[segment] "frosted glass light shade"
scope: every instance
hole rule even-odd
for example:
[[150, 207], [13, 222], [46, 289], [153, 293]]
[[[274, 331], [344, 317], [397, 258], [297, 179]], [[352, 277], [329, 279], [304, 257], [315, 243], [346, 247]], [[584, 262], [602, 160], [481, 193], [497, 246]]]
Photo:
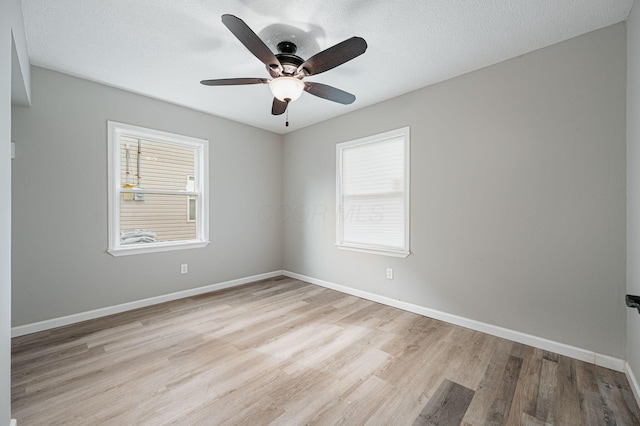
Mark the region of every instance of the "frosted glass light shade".
[[282, 101], [287, 101], [291, 102], [297, 100], [301, 95], [304, 88], [304, 83], [300, 79], [292, 77], [279, 77], [270, 81], [269, 84], [270, 89], [276, 98]]

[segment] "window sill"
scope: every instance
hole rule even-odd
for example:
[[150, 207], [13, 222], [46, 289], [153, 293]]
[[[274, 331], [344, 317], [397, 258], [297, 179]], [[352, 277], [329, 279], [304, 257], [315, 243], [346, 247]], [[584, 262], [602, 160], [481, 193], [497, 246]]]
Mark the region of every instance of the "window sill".
[[187, 249], [201, 248], [206, 246], [211, 242], [205, 241], [182, 241], [178, 242], [156, 243], [143, 244], [139, 244], [128, 246], [121, 246], [109, 249], [106, 251], [113, 256], [119, 257], [120, 256], [124, 256], [142, 254], [171, 251]]
[[405, 258], [410, 255], [410, 251], [396, 250], [391, 250], [380, 248], [370, 248], [364, 247], [352, 246], [341, 244], [336, 244], [337, 248], [341, 250], [346, 250], [366, 253], [380, 255], [395, 257]]

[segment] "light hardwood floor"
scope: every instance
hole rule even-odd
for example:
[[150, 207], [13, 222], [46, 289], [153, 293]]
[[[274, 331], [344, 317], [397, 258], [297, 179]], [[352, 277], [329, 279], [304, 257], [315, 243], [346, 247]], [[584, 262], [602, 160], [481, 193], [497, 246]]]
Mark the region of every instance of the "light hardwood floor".
[[12, 374], [12, 408], [19, 425], [262, 425], [340, 424], [403, 425], [421, 424], [455, 425], [640, 425], [640, 412], [624, 375], [607, 369], [288, 278], [279, 277], [236, 288], [167, 303], [13, 339]]

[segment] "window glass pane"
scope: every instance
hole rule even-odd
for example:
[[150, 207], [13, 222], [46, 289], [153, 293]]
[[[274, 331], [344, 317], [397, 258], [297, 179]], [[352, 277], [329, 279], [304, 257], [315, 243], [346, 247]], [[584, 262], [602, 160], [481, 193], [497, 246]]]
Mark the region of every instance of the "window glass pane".
[[188, 176], [194, 176], [196, 148], [193, 147], [126, 137], [122, 136], [120, 141], [121, 171], [120, 177], [123, 188], [127, 186], [138, 188], [156, 190], [185, 191], [189, 187]]
[[[154, 242], [192, 240], [197, 238], [196, 223], [188, 220], [188, 196], [180, 195], [150, 194], [146, 193], [143, 200], [121, 200], [120, 207], [120, 241], [121, 245], [140, 244]], [[184, 186], [184, 176], [182, 180]], [[196, 198], [193, 197], [195, 203]]]

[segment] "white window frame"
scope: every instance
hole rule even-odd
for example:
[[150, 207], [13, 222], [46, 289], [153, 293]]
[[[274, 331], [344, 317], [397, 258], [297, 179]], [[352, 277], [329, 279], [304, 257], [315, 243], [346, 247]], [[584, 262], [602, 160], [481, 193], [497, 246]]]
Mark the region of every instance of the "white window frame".
[[[107, 252], [114, 256], [118, 256], [151, 253], [206, 247], [209, 243], [209, 207], [208, 178], [209, 140], [195, 138], [113, 121], [108, 121], [108, 247]], [[190, 195], [200, 199], [196, 204], [196, 223], [197, 234], [195, 239], [180, 241], [169, 241], [130, 245], [120, 245], [120, 210], [121, 194], [126, 192], [177, 195]], [[195, 187], [193, 192], [184, 190], [180, 191], [148, 190], [137, 188], [128, 190], [122, 188], [121, 175], [120, 142], [122, 136], [140, 139], [151, 140], [169, 144], [192, 147], [196, 150], [195, 161]]]
[[[337, 224], [336, 229], [336, 246], [340, 249], [397, 257], [406, 258], [410, 253], [410, 127], [406, 127], [354, 140], [336, 144], [336, 220]], [[363, 244], [345, 243], [343, 237], [344, 233], [342, 184], [343, 166], [343, 154], [344, 150], [355, 146], [379, 142], [389, 139], [393, 139], [400, 137], [404, 138], [404, 192], [405, 214], [404, 223], [405, 227], [404, 240], [404, 246], [400, 249], [386, 247], [367, 244]]]

